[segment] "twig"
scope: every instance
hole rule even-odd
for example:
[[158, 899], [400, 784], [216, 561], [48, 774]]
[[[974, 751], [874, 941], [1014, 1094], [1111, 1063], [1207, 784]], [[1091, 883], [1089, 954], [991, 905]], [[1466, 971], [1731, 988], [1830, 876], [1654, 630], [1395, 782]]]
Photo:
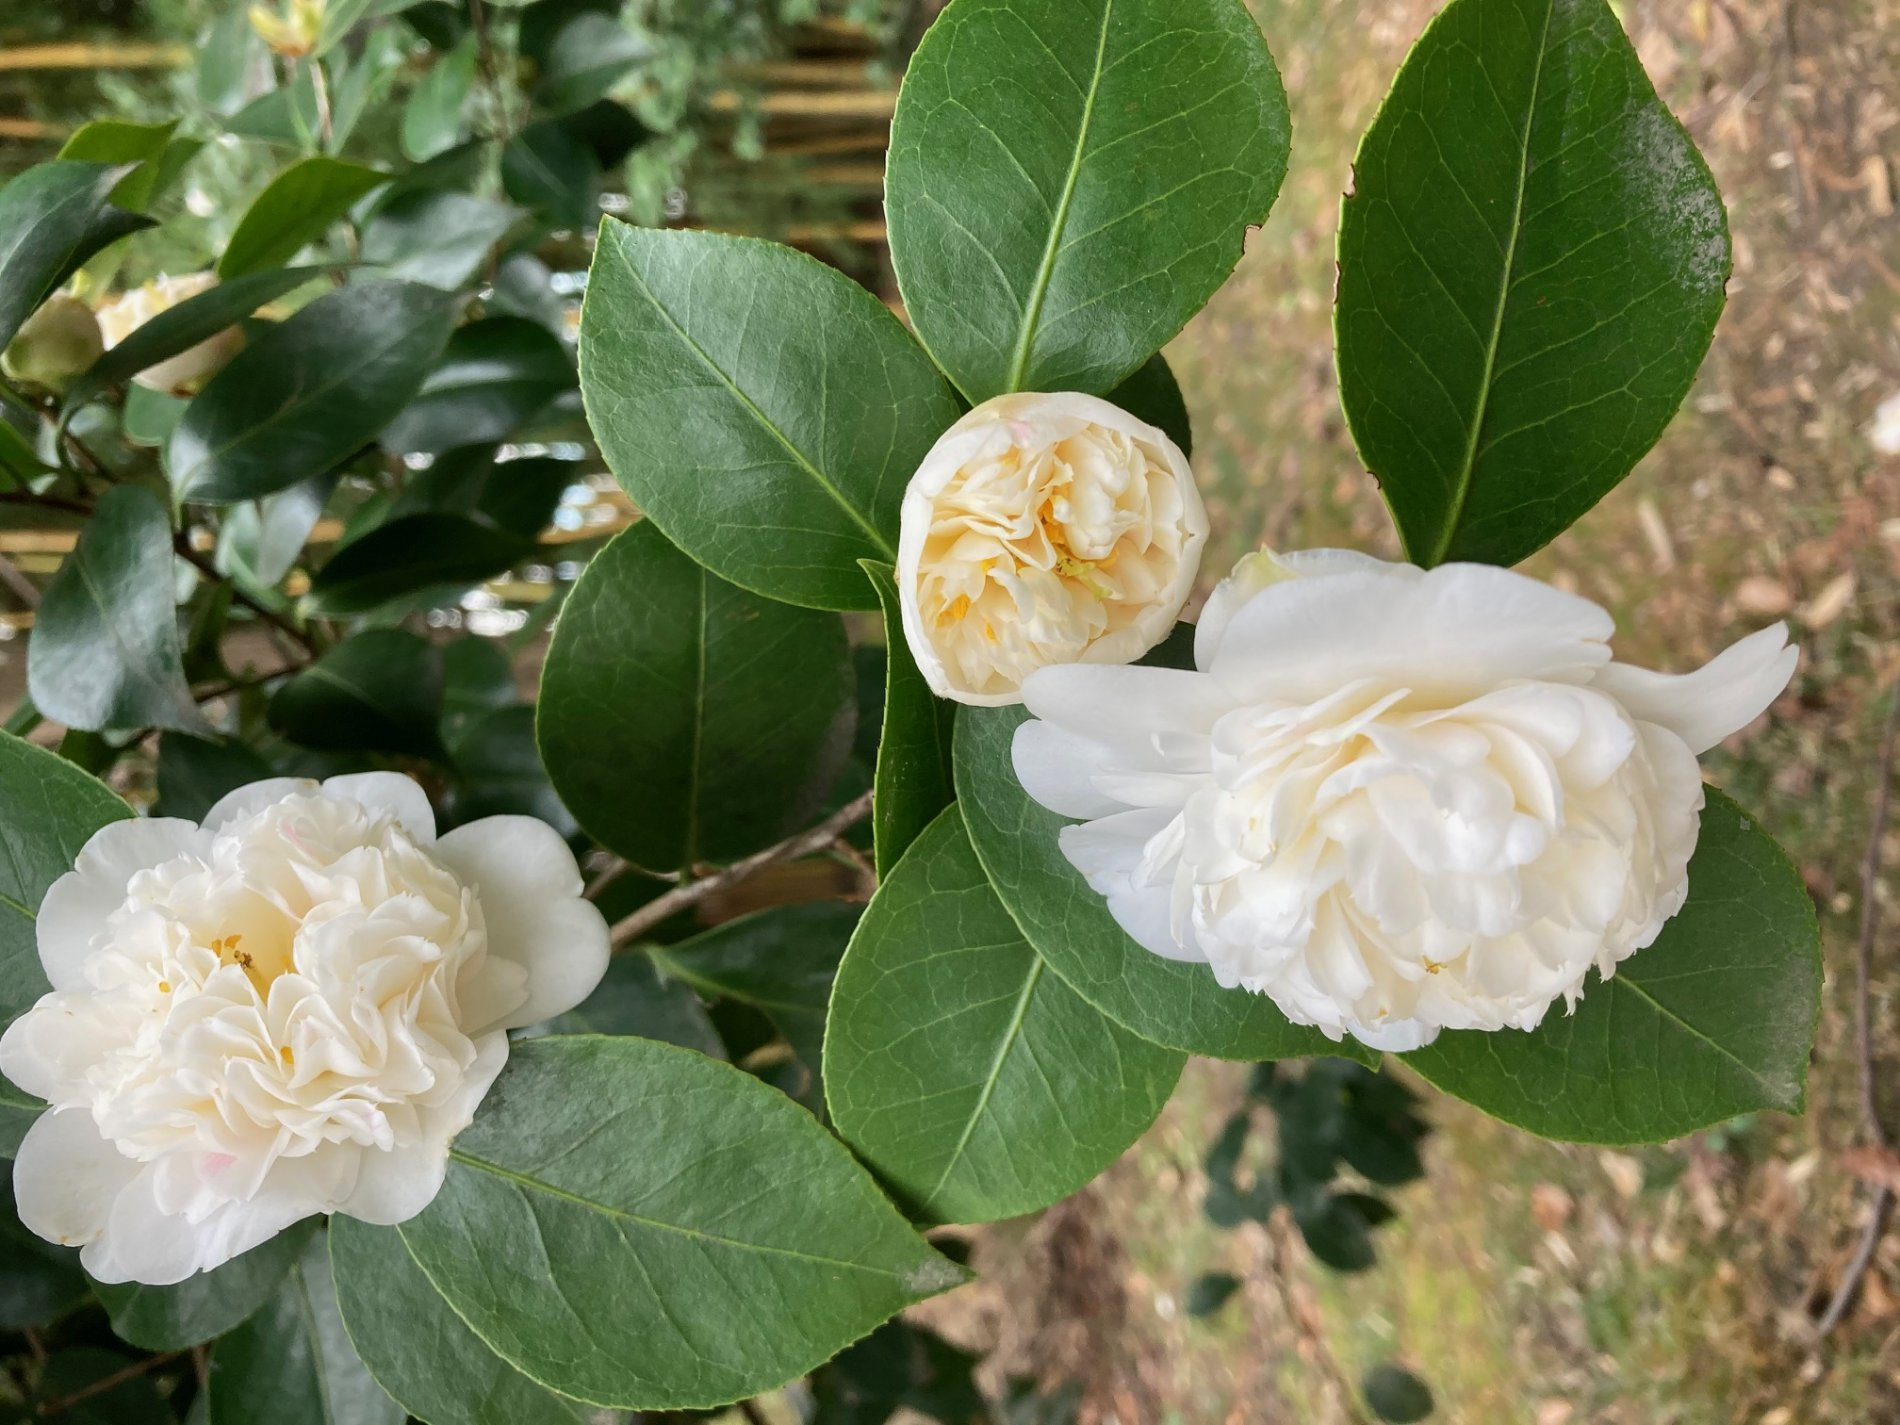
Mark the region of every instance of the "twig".
[[[1879, 917], [1877, 894], [1881, 868], [1882, 846], [1891, 809], [1891, 788], [1897, 730], [1900, 726], [1900, 686], [1894, 687], [1882, 735], [1871, 828], [1862, 867], [1862, 907], [1857, 959], [1856, 1015], [1861, 1105], [1866, 1134], [1875, 1147], [1886, 1148], [1890, 1142], [1880, 1115], [1874, 1063], [1871, 999], [1872, 962]], [[1878, 1187], [1857, 1249], [1816, 1326], [1818, 1336], [1825, 1337], [1842, 1322], [1857, 1295], [1896, 1203], [1893, 1191], [1884, 1185]]]
[[[234, 582], [231, 586], [234, 599], [271, 625], [292, 638], [306, 651], [313, 655], [322, 651], [312, 635], [250, 595]], [[213, 583], [224, 581], [225, 575], [217, 569], [215, 563], [191, 545], [188, 533], [181, 531], [174, 537], [174, 548], [178, 555]]]
[[616, 948], [631, 942], [679, 912], [776, 864], [825, 849], [842, 833], [870, 814], [873, 793], [866, 792], [813, 828], [702, 879], [670, 890], [616, 923], [610, 935]]
[[40, 603], [40, 594], [37, 588], [6, 555], [0, 555], [0, 584], [4, 584], [27, 609], [37, 609]]
[[87, 1399], [105, 1392], [129, 1380], [188, 1355], [187, 1351], [180, 1350], [147, 1357], [90, 1383], [84, 1387], [56, 1400], [42, 1403], [36, 1412], [42, 1417], [54, 1416]]
[[64, 497], [27, 491], [0, 491], [0, 503], [43, 507], [83, 515], [93, 514], [93, 507], [90, 503]]

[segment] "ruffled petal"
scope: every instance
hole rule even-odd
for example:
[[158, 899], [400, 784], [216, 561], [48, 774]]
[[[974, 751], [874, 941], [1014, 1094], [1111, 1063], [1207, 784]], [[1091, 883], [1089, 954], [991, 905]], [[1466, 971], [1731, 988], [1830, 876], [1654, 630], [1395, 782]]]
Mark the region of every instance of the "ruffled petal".
[[394, 1225], [413, 1217], [429, 1206], [444, 1182], [452, 1139], [471, 1122], [477, 1107], [506, 1063], [509, 1045], [507, 1035], [499, 1030], [480, 1039], [477, 1060], [469, 1066], [455, 1096], [427, 1113], [418, 1142], [386, 1151], [369, 1151], [363, 1156], [354, 1191], [336, 1208], [349, 1216], [381, 1225]]
[[1780, 622], [1737, 641], [1698, 670], [1677, 676], [1613, 662], [1598, 672], [1592, 686], [1621, 702], [1634, 718], [1672, 730], [1698, 755], [1758, 718], [1789, 684], [1798, 662], [1798, 649], [1788, 644], [1786, 624]]
[[436, 822], [434, 812], [426, 794], [414, 779], [397, 773], [375, 771], [330, 777], [321, 784], [324, 795], [352, 799], [376, 814], [390, 815], [419, 845], [432, 845], [436, 839]]
[[1059, 815], [1079, 819], [1093, 819], [1124, 809], [1122, 803], [1098, 789], [1093, 774], [1105, 767], [1112, 755], [1110, 747], [1049, 723], [1031, 719], [1017, 728], [1012, 745], [1012, 767], [1019, 782], [1030, 798]]
[[266, 807], [293, 795], [315, 793], [320, 785], [309, 778], [281, 777], [266, 779], [237, 788], [213, 805], [201, 824], [206, 832], [216, 833], [237, 822], [251, 817]]
[[468, 1025], [468, 1032], [525, 1026], [559, 1015], [583, 1002], [606, 972], [610, 949], [607, 922], [595, 906], [582, 898], [583, 884], [575, 858], [559, 834], [542, 821], [522, 816], [496, 816], [469, 823], [442, 836], [434, 853], [478, 893], [491, 953], [516, 962], [528, 972], [528, 999], [497, 1025]]
[[199, 853], [208, 839], [189, 821], [173, 818], [134, 818], [111, 823], [94, 833], [78, 856], [75, 868], [50, 885], [37, 912], [36, 935], [41, 965], [55, 990], [84, 988], [84, 966], [109, 917], [125, 903], [128, 884], [134, 875], [180, 856]]

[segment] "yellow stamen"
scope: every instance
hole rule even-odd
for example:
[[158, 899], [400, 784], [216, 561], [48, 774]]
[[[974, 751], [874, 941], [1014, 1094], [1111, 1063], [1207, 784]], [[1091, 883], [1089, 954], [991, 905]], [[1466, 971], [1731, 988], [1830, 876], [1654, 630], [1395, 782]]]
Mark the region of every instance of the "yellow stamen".
[[173, 988], [169, 981], [165, 980], [160, 980], [157, 987], [161, 993], [166, 994], [172, 993]]
[[960, 595], [940, 613], [937, 621], [939, 626], [952, 622], [959, 621], [966, 616], [971, 605], [971, 599], [966, 595]]

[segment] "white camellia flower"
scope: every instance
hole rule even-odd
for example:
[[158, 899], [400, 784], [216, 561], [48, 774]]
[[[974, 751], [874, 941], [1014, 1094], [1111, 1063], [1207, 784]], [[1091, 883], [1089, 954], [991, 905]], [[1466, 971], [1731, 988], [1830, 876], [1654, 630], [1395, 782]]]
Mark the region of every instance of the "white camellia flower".
[[1038, 667], [1066, 663], [1125, 663], [1138, 658], [1167, 636], [1193, 586], [1207, 534], [1207, 517], [1186, 458], [1169, 436], [1106, 401], [1077, 393], [1023, 393], [997, 397], [974, 408], [940, 437], [910, 482], [903, 502], [896, 577], [907, 644], [929, 685], [939, 695], [969, 704], [992, 706], [1020, 702], [1022, 679]]
[[1195, 669], [1057, 667], [1036, 672], [1024, 686], [1032, 719], [1015, 736], [1014, 769], [1031, 797], [1082, 824], [1064, 828], [1060, 845], [1136, 942], [1169, 959], [1208, 963], [1220, 985], [1266, 993], [1291, 1021], [1397, 1052], [1428, 1044], [1441, 1029], [1534, 1028], [1559, 997], [1574, 1007], [1591, 966], [1607, 976], [1683, 906], [1704, 796], [1695, 756], [1757, 717], [1790, 680], [1797, 658], [1780, 624], [1745, 638], [1695, 673], [1671, 677], [1611, 661], [1612, 618], [1599, 606], [1503, 568], [1454, 564], [1427, 571], [1342, 551], [1250, 556], [1213, 595], [1196, 629]]
[[[176, 305], [217, 285], [216, 274], [207, 271], [178, 277], [162, 276], [99, 304], [95, 312], [107, 349], [113, 348], [146, 323]], [[181, 353], [136, 373], [134, 382], [149, 389], [170, 393], [190, 393], [217, 372], [245, 345], [242, 330], [234, 324]]]
[[309, 1215], [334, 1211], [389, 1225], [421, 1212], [443, 1184], [451, 1138], [468, 1123], [508, 1056], [508, 1031], [569, 1010], [592, 992], [608, 965], [608, 933], [565, 842], [543, 822], [513, 815], [482, 819], [437, 838], [430, 803], [413, 780], [389, 772], [326, 780], [273, 779], [242, 788], [214, 806], [202, 826], [180, 819], [135, 819], [104, 826], [44, 897], [37, 919], [38, 954], [53, 988], [0, 1038], [0, 1073], [52, 1105], [25, 1134], [13, 1171], [19, 1218], [43, 1238], [82, 1248], [82, 1264], [98, 1280], [168, 1284], [219, 1265]]

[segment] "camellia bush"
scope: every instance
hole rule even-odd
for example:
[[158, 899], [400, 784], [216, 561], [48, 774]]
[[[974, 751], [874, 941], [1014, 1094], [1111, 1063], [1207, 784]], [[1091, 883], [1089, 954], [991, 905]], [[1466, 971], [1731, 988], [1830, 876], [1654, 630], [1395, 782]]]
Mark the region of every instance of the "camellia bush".
[[[966, 1355], [896, 1316], [969, 1278], [944, 1227], [1031, 1214], [1084, 1187], [1156, 1121], [1190, 1054], [1248, 1062], [1281, 1127], [1277, 1167], [1244, 1180], [1245, 1109], [1210, 1150], [1208, 1213], [1226, 1225], [1285, 1206], [1324, 1262], [1361, 1268], [1385, 1202], [1335, 1185], [1342, 1165], [1378, 1185], [1418, 1176], [1419, 1103], [1379, 1067], [1390, 1053], [1431, 1085], [1535, 1134], [1585, 1143], [1660, 1142], [1756, 1109], [1800, 1110], [1821, 984], [1816, 922], [1799, 876], [1750, 814], [1700, 778], [1696, 757], [1764, 712], [1796, 665], [1779, 626], [1676, 674], [1617, 663], [1603, 609], [1508, 568], [1557, 537], [1633, 469], [1685, 397], [1721, 312], [1731, 256], [1720, 194], [1603, 0], [1450, 0], [1403, 65], [1344, 182], [1335, 329], [1341, 404], [1397, 525], [1404, 563], [1346, 550], [1268, 551], [1210, 570], [1186, 404], [1159, 351], [1226, 280], [1286, 172], [1289, 110], [1268, 43], [1241, 0], [952, 0], [909, 63], [890, 140], [886, 212], [904, 315], [803, 252], [742, 236], [601, 222], [574, 346], [540, 244], [596, 214], [600, 180], [642, 133], [613, 88], [634, 60], [610, 7], [423, 5], [412, 25], [447, 51], [416, 66], [387, 4], [297, 4], [259, 16], [266, 91], [218, 110], [275, 168], [202, 271], [141, 275], [123, 256], [165, 236], [197, 145], [174, 125], [102, 121], [0, 190], [0, 512], [8, 529], [77, 533], [49, 579], [0, 570], [32, 613], [26, 702], [0, 740], [0, 1123], [12, 1165], [3, 1325], [34, 1333], [0, 1388], [0, 1412], [79, 1419], [518, 1425], [708, 1412], [788, 1385], [811, 1420], [987, 1419]], [[530, 558], [594, 449], [642, 517], [600, 547], [558, 606], [532, 706], [516, 692], [508, 649], [430, 615]], [[774, 905], [704, 928], [701, 912], [772, 865], [841, 856], [871, 896]], [[1395, 1420], [1430, 1408], [1419, 1381], [1386, 1367], [1365, 1382], [1370, 1408]], [[481, 99], [495, 39], [505, 26], [527, 85]], [[400, 129], [405, 162], [357, 162], [350, 133]]]

